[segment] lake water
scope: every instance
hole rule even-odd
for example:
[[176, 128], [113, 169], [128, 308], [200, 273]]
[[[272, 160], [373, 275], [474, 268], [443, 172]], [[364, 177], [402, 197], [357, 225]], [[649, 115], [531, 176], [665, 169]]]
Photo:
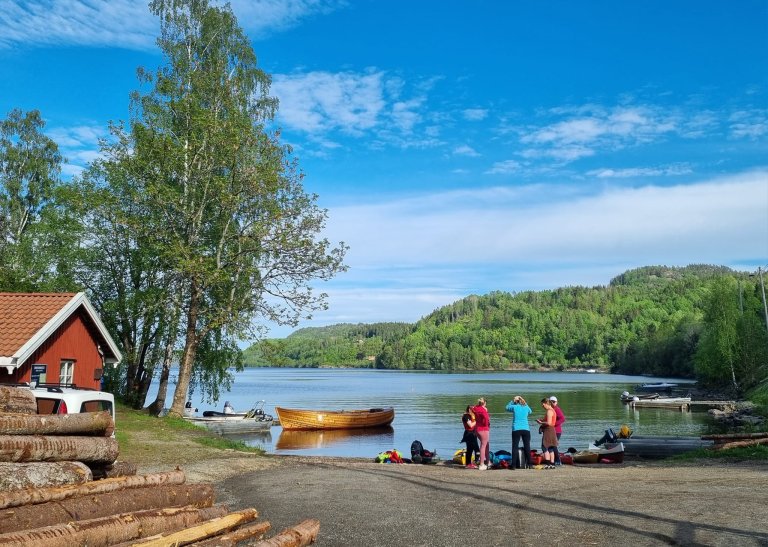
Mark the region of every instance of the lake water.
[[[197, 395], [191, 398], [201, 415], [204, 410], [221, 410], [226, 399], [239, 411], [246, 411], [258, 400], [266, 400], [265, 411], [275, 416], [274, 406], [294, 408], [335, 410], [392, 406], [396, 410], [392, 427], [382, 430], [303, 432], [284, 431], [277, 425], [268, 433], [237, 437], [250, 445], [262, 447], [270, 453], [374, 458], [379, 452], [395, 448], [408, 457], [411, 442], [418, 438], [427, 449], [435, 451], [444, 459], [450, 459], [456, 449], [463, 447], [459, 442], [462, 434], [461, 416], [467, 404], [474, 404], [479, 397], [485, 397], [491, 420], [491, 450], [511, 449], [511, 415], [504, 409], [514, 395], [522, 395], [532, 408], [532, 446], [539, 446], [540, 440], [534, 419], [544, 414], [539, 402], [544, 397], [556, 395], [567, 419], [563, 429], [561, 449], [572, 447], [581, 449], [602, 435], [606, 428], [628, 424], [637, 434], [699, 436], [710, 422], [706, 413], [659, 409], [635, 410], [620, 402], [620, 393], [640, 383], [663, 381], [683, 383], [673, 379], [603, 374], [515, 372], [452, 374], [442, 373], [388, 371], [364, 369], [308, 369], [258, 368], [236, 373], [232, 390], [223, 394], [217, 406], [206, 404]], [[156, 393], [156, 385], [147, 399], [152, 401]]]

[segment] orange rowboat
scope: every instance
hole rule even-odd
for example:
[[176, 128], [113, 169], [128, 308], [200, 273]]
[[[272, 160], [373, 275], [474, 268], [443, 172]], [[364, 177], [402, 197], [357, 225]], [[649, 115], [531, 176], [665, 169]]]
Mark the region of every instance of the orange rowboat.
[[379, 427], [388, 425], [394, 420], [394, 409], [390, 407], [359, 410], [341, 410], [337, 411], [319, 410], [306, 410], [275, 407], [280, 424], [284, 430], [351, 429]]

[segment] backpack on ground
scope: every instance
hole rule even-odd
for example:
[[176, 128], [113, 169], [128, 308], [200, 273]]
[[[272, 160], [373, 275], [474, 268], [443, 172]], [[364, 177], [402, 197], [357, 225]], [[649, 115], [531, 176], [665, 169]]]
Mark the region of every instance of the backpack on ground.
[[421, 463], [425, 464], [432, 463], [436, 460], [436, 453], [428, 450], [424, 449], [423, 445], [420, 441], [416, 440], [411, 443], [411, 454], [413, 463]]

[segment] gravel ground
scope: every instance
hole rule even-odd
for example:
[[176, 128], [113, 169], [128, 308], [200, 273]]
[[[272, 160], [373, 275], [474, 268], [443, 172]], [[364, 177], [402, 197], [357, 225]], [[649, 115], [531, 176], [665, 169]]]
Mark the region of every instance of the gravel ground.
[[712, 461], [684, 464], [632, 462], [619, 465], [565, 466], [552, 470], [468, 470], [446, 463], [435, 465], [394, 465], [349, 459], [269, 456], [249, 459], [231, 458], [215, 469], [216, 461], [186, 468], [189, 480], [214, 480], [218, 494], [217, 501], [236, 509], [255, 507], [263, 519], [270, 521], [275, 532], [311, 517], [321, 521], [317, 546], [408, 546], [595, 545], [768, 545], [768, 505], [764, 494], [768, 491], [768, 463], [727, 464]]

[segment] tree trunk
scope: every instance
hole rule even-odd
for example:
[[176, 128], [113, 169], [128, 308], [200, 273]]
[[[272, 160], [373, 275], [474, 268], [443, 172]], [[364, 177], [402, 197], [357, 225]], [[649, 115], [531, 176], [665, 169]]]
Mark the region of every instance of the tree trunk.
[[753, 439], [740, 441], [729, 442], [721, 444], [717, 444], [713, 446], [713, 450], [721, 450], [742, 447], [754, 446], [763, 445], [768, 445], [768, 438], [757, 438]]
[[57, 436], [0, 435], [0, 462], [13, 462], [77, 461], [95, 463], [112, 463], [116, 460], [119, 453], [117, 440], [110, 437]]
[[309, 519], [300, 523], [295, 526], [284, 530], [274, 537], [252, 544], [256, 547], [303, 547], [315, 542], [320, 529], [320, 522], [315, 519]]
[[201, 298], [201, 294], [196, 282], [193, 281], [190, 291], [190, 297], [187, 320], [185, 346], [179, 368], [178, 377], [170, 414], [177, 417], [182, 417], [184, 406], [188, 397], [188, 390], [197, 349], [200, 339], [197, 330], [197, 324]]
[[0, 463], [0, 492], [7, 493], [14, 490], [21, 490], [29, 488], [37, 488], [81, 484], [92, 480], [92, 472], [86, 465], [80, 462], [36, 462], [34, 463]]
[[193, 485], [184, 484], [142, 488], [84, 496], [80, 496], [64, 500], [0, 510], [0, 529], [5, 533], [15, 532], [77, 521], [89, 520], [143, 510], [191, 506], [200, 508], [212, 506], [214, 501], [213, 487], [209, 484]]
[[186, 545], [218, 535], [235, 527], [254, 520], [258, 517], [258, 512], [254, 509], [250, 508], [238, 512], [234, 512], [199, 524], [195, 526], [174, 533], [164, 534], [156, 538], [148, 538], [144, 541], [134, 543], [132, 547], [161, 547]]
[[37, 407], [35, 399], [31, 391], [26, 388], [20, 388], [0, 385], [0, 413], [12, 413], [29, 415], [37, 413]]
[[174, 471], [154, 474], [124, 477], [104, 480], [78, 485], [44, 488], [37, 488], [13, 492], [5, 492], [0, 489], [0, 509], [30, 504], [37, 504], [65, 499], [82, 495], [90, 495], [107, 492], [119, 491], [150, 486], [177, 484], [183, 484], [186, 479], [184, 472], [178, 469]]
[[111, 415], [108, 411], [55, 415], [8, 415], [0, 415], [0, 435], [83, 435], [110, 436], [114, 430], [114, 422]]
[[176, 341], [176, 336], [171, 334], [167, 342], [161, 372], [159, 379], [158, 393], [154, 402], [148, 406], [148, 410], [151, 415], [158, 416], [165, 406], [170, 373], [171, 364], [173, 359], [173, 352]]
[[223, 516], [228, 511], [223, 507], [198, 508], [190, 507], [145, 510], [78, 522], [73, 522], [18, 532], [13, 532], [0, 535], [0, 545], [22, 545], [26, 547], [71, 547], [75, 545], [86, 545], [90, 547], [106, 547], [118, 543], [184, 529], [203, 521]]
[[235, 547], [240, 543], [248, 540], [253, 541], [261, 539], [266, 532], [271, 528], [271, 524], [267, 521], [256, 523], [250, 525], [241, 527], [226, 534], [195, 543], [193, 547]]

